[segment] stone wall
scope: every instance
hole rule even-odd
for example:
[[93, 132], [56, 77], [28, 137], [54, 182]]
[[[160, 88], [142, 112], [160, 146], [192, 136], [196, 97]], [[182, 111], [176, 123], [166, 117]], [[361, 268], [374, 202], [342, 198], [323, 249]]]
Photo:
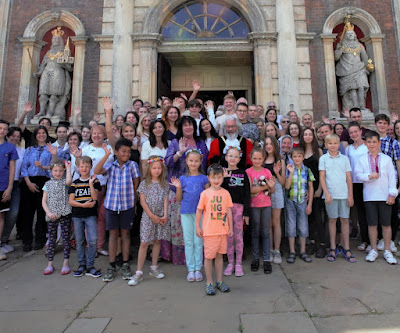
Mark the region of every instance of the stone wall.
[[305, 4], [307, 21], [307, 27], [309, 32], [315, 32], [318, 36], [310, 43], [310, 57], [313, 97], [314, 113], [319, 120], [322, 115], [328, 115], [328, 107], [324, 58], [324, 54], [322, 40], [318, 37], [321, 33], [325, 22], [329, 15], [340, 8], [348, 6], [357, 7], [366, 11], [374, 17], [378, 23], [385, 37], [383, 40], [383, 52], [389, 109], [389, 111], [400, 112], [400, 95], [398, 92], [400, 88], [399, 60], [397, 55], [395, 29], [394, 24], [391, 0], [371, 0], [367, 1], [359, 0], [350, 1], [334, 0], [305, 0]]
[[[19, 86], [22, 56], [23, 48], [18, 38], [22, 36], [27, 25], [35, 16], [47, 10], [56, 9], [62, 9], [70, 12], [79, 18], [82, 22], [85, 28], [87, 36], [101, 33], [102, 17], [102, 8], [99, 4], [99, 0], [88, 0], [84, 1], [74, 0], [63, 1], [59, 0], [39, 0], [33, 1], [13, 0], [10, 19], [10, 27], [6, 65], [6, 71], [4, 83], [2, 118], [13, 121], [17, 115]], [[98, 44], [91, 39], [89, 39], [86, 45], [85, 70], [84, 72], [82, 114], [83, 122], [87, 122], [92, 116], [96, 109], [98, 88], [98, 69], [100, 58]]]

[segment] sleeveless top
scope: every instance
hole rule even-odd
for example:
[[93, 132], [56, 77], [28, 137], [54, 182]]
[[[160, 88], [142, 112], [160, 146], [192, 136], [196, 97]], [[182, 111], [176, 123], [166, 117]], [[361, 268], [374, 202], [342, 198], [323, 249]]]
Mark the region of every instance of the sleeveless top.
[[313, 183], [314, 189], [315, 192], [318, 188], [319, 184], [319, 172], [318, 161], [314, 155], [313, 155], [306, 159], [304, 159], [303, 164], [311, 170], [314, 176], [315, 180]]
[[[66, 184], [66, 178], [62, 178], [57, 180], [53, 179], [50, 180], [45, 183], [44, 187], [47, 193], [47, 201], [48, 207], [51, 213], [55, 214], [58, 218], [64, 216], [71, 214], [71, 208], [68, 202], [68, 187]], [[50, 219], [46, 216], [46, 221], [50, 221]]]
[[273, 166], [274, 168], [274, 163], [266, 163], [265, 162], [264, 167], [268, 169], [275, 178], [277, 178], [276, 173], [274, 171]]

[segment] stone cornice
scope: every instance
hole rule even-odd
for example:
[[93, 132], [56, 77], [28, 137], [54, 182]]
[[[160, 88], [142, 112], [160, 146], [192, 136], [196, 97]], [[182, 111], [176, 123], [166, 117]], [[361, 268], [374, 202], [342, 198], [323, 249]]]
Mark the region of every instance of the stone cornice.
[[107, 35], [93, 34], [92, 37], [94, 40], [95, 41], [99, 43], [101, 49], [112, 49], [113, 45], [113, 41], [114, 35]]
[[382, 41], [385, 37], [387, 35], [383, 34], [380, 34], [381, 33], [377, 34], [371, 34], [359, 40], [362, 42], [367, 43], [375, 41]]
[[318, 36], [324, 41], [327, 40], [327, 41], [331, 41], [333, 42], [336, 38], [338, 34], [334, 33], [330, 34], [323, 33]]
[[33, 46], [42, 48], [44, 46], [48, 43], [41, 40], [35, 38], [27, 37], [19, 37], [18, 40], [25, 46]]
[[83, 37], [76, 36], [72, 36], [70, 37], [74, 45], [85, 45], [87, 41], [88, 41], [90, 37], [88, 36], [81, 36]]
[[211, 51], [253, 51], [253, 46], [250, 42], [246, 40], [242, 41], [237, 40], [235, 41], [219, 41], [215, 40], [211, 41], [207, 40], [208, 41], [201, 41], [171, 42], [163, 42], [159, 49], [160, 52], [188, 52]]
[[296, 33], [296, 45], [299, 46], [308, 46], [309, 42], [315, 38], [316, 34], [317, 33]]

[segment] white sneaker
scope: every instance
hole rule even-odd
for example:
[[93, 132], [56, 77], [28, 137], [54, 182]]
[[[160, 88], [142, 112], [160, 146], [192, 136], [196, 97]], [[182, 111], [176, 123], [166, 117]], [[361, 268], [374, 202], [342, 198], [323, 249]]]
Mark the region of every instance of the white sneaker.
[[358, 251], [365, 251], [367, 247], [367, 243], [364, 242], [360, 244], [357, 248]]
[[397, 247], [395, 245], [394, 241], [391, 241], [390, 246], [390, 251], [394, 253], [397, 253]]
[[379, 241], [377, 245], [377, 250], [379, 251], [383, 251], [384, 249], [384, 240], [383, 239], [379, 240]]
[[0, 249], [0, 260], [6, 260], [7, 258], [7, 257]]
[[3, 246], [7, 249], [8, 253], [13, 252], [14, 251], [14, 247], [8, 244], [6, 244]]
[[9, 252], [6, 246], [6, 244], [2, 244], [0, 248], [3, 254], [8, 254], [10, 251]]
[[136, 286], [139, 282], [143, 280], [143, 274], [139, 274], [137, 273], [129, 280], [128, 285], [131, 286]]
[[369, 253], [370, 252], [372, 248], [371, 245], [368, 245], [366, 249], [365, 248], [365, 252]]
[[156, 267], [151, 267], [149, 274], [149, 275], [154, 277], [158, 279], [163, 279], [165, 276], [163, 272], [157, 267], [159, 266], [154, 266]]
[[378, 256], [378, 252], [376, 250], [372, 249], [371, 249], [368, 254], [365, 258], [366, 261], [370, 262], [374, 262]]
[[273, 253], [273, 263], [277, 264], [281, 264], [282, 263], [282, 259], [281, 254], [279, 250], [275, 250]]
[[386, 261], [390, 264], [397, 264], [397, 261], [393, 256], [392, 252], [391, 252], [387, 250], [385, 250], [383, 255]]

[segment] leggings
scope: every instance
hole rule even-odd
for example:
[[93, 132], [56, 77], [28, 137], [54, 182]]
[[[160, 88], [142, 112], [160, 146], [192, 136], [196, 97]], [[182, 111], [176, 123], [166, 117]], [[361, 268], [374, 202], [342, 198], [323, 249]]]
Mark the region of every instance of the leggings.
[[263, 261], [270, 261], [270, 230], [271, 210], [271, 206], [266, 207], [254, 207], [250, 208], [251, 222], [252, 250], [253, 258], [257, 260], [259, 259], [259, 248], [260, 238], [261, 236], [262, 242]]
[[70, 243], [71, 221], [71, 214], [66, 216], [62, 216], [55, 221], [49, 221], [48, 224], [49, 242], [49, 246], [47, 251], [47, 255], [48, 261], [53, 261], [54, 257], [54, 254], [56, 246], [57, 234], [58, 224], [60, 224], [63, 241], [64, 249], [64, 259], [69, 259], [70, 255]]
[[241, 204], [234, 203], [234, 205], [232, 208], [233, 226], [234, 236], [227, 236], [227, 254], [229, 263], [232, 264], [234, 261], [234, 253], [236, 249], [236, 264], [241, 264], [242, 261], [243, 251], [243, 205]]

